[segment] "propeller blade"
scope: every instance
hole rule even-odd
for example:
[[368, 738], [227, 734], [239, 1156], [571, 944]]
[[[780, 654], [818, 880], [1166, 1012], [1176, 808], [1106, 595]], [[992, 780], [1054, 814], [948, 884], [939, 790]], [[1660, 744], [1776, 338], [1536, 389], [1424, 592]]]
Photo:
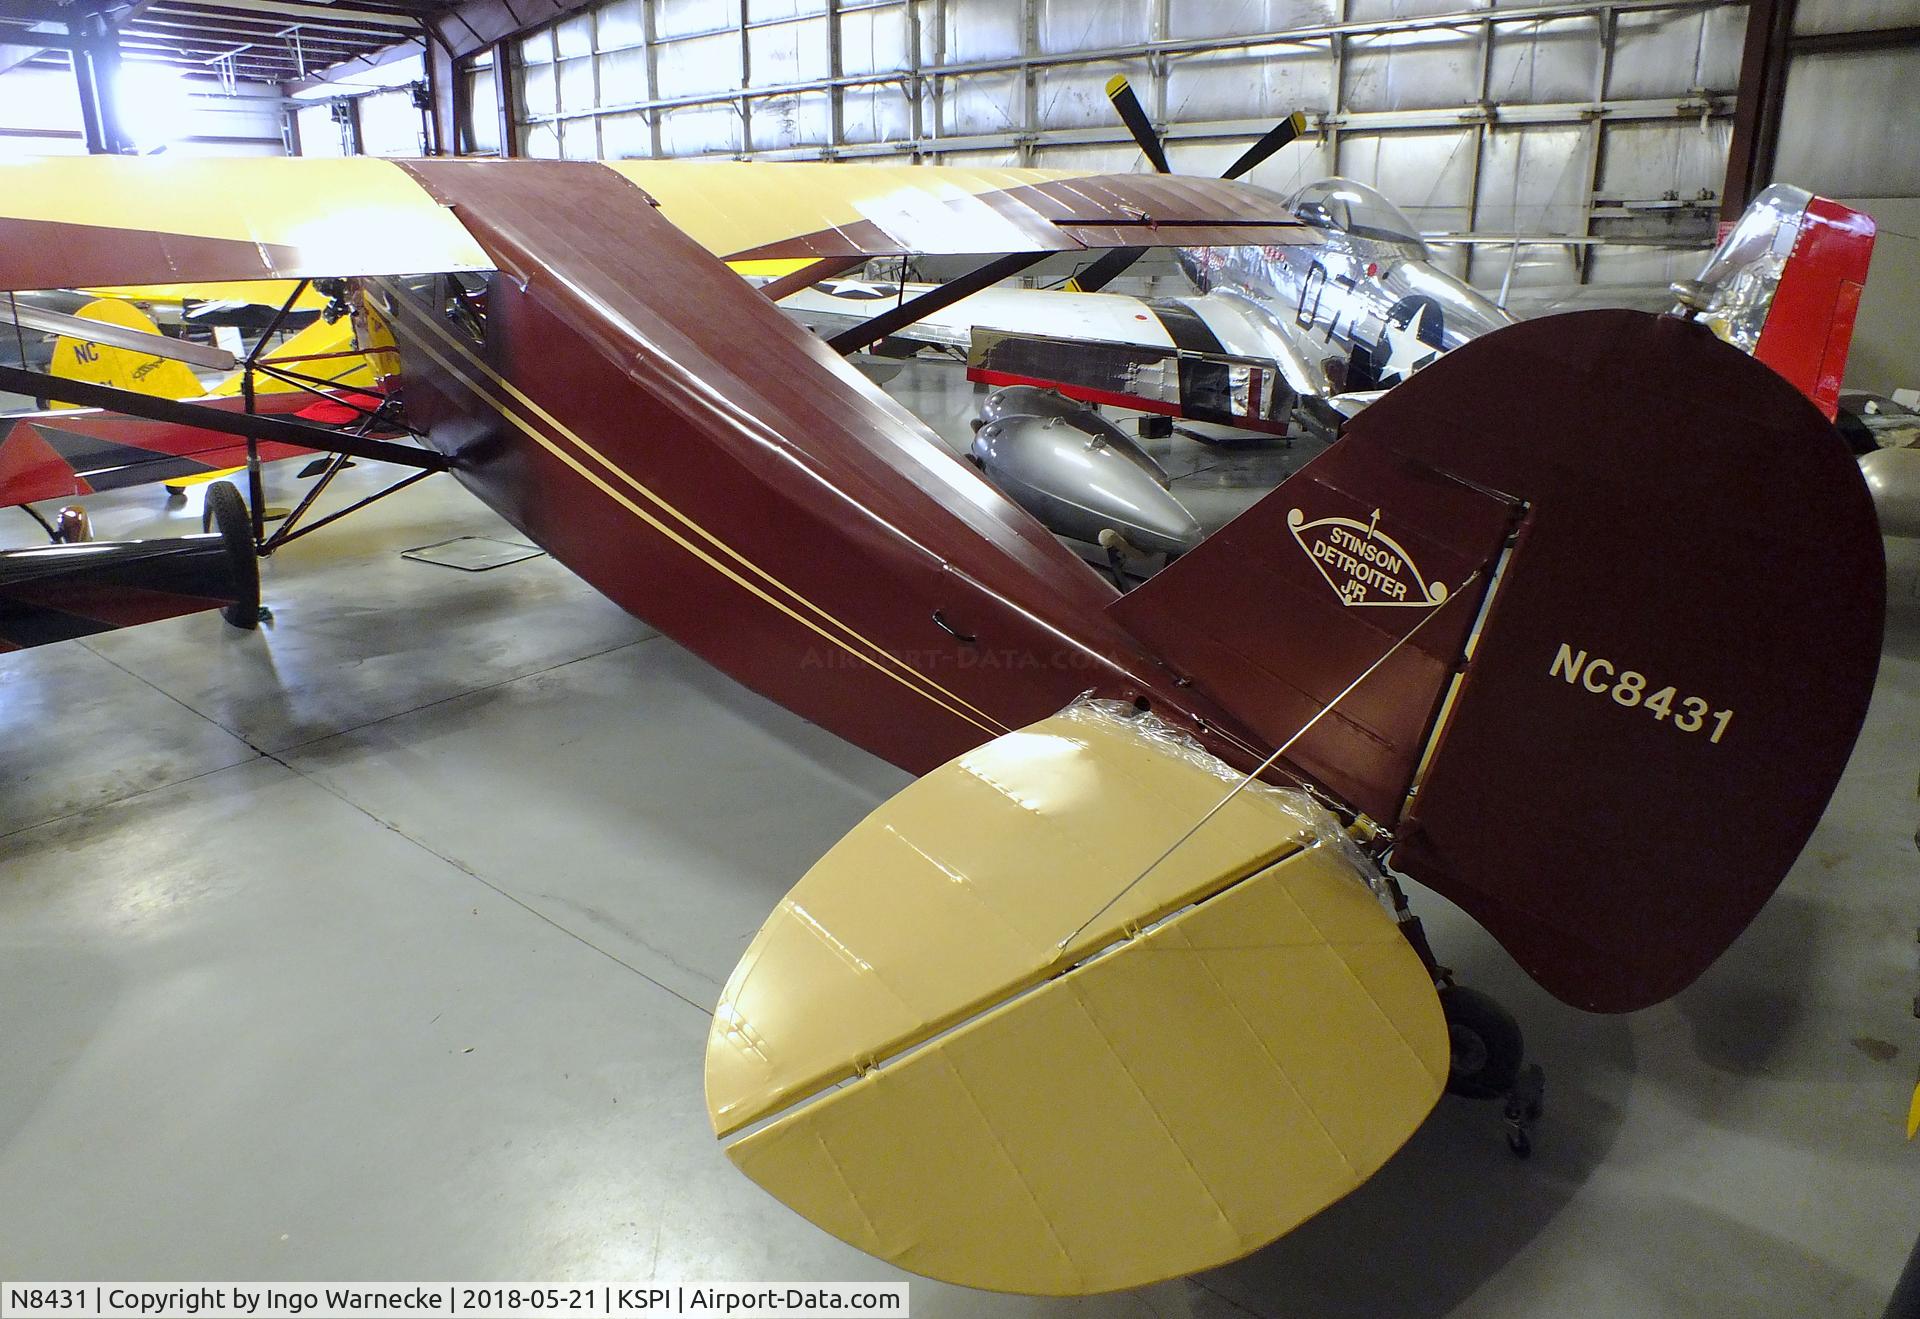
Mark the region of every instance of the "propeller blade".
[[1064, 288], [1071, 292], [1096, 292], [1131, 266], [1146, 252], [1146, 248], [1117, 248], [1108, 251], [1091, 265], [1068, 281]]
[[1237, 179], [1257, 166], [1306, 130], [1304, 112], [1296, 111], [1283, 120], [1246, 150], [1221, 176], [1228, 180]]
[[1168, 175], [1171, 171], [1161, 143], [1138, 99], [1124, 75], [1115, 75], [1106, 86], [1106, 93], [1131, 135], [1157, 172]]

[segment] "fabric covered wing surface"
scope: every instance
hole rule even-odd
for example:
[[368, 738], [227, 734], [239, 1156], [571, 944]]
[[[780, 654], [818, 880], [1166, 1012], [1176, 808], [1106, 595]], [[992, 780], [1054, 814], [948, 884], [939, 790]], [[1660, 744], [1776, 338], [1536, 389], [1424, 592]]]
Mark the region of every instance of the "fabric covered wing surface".
[[[374, 158], [194, 159], [104, 157], [48, 159], [0, 166], [0, 288], [22, 289], [484, 270], [490, 263], [458, 221], [395, 163]], [[729, 162], [620, 162], [607, 166], [650, 191], [671, 221], [714, 254], [731, 257], [1073, 250], [1115, 242], [1142, 245], [1279, 241], [1301, 231], [1273, 198], [1218, 180], [1160, 180], [1138, 175], [1082, 176], [1056, 172]], [[561, 176], [549, 174], [556, 208], [570, 203]], [[503, 162], [516, 169], [537, 169], [539, 162]]]
[[925, 1275], [997, 1290], [1078, 1295], [1135, 1286], [1225, 1263], [1276, 1238], [1366, 1180], [1427, 1116], [1448, 1072], [1446, 1032], [1428, 974], [1338, 844], [1330, 819], [1267, 790], [1244, 793], [1137, 887], [1125, 885], [1231, 788], [1218, 763], [1094, 702], [1007, 736], [932, 773], [874, 813], [801, 880], [751, 946], [720, 1002], [708, 1051], [708, 1100], [717, 1130], [778, 1114], [728, 1147], [735, 1164], [808, 1219], [859, 1248]]
[[487, 259], [459, 223], [398, 166], [379, 158], [191, 159], [104, 156], [39, 160], [0, 167], [0, 288], [21, 289], [313, 277], [488, 269]]
[[1068, 712], [977, 747], [909, 786], [848, 833], [784, 899], [747, 952], [727, 987], [708, 1051], [706, 1089], [716, 1129], [724, 1135], [851, 1074], [860, 1061], [888, 1057], [1108, 943], [1127, 925], [1154, 919], [1299, 848], [1332, 823], [1290, 794], [1245, 792], [1062, 950], [1058, 945], [1227, 793], [1230, 783], [1159, 747], [1132, 722], [1095, 715], [1096, 706], [1077, 706]]

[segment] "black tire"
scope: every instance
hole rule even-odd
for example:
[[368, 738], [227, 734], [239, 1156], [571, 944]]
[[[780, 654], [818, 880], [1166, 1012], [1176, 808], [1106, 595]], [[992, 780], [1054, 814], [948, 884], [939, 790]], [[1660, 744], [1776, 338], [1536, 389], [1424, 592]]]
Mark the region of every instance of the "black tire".
[[230, 482], [220, 481], [208, 485], [203, 513], [203, 530], [216, 528], [223, 539], [238, 588], [237, 601], [221, 608], [222, 617], [232, 626], [249, 631], [258, 629], [261, 614], [258, 558], [255, 551], [251, 516], [238, 489]]
[[1476, 990], [1452, 984], [1440, 990], [1440, 998], [1450, 1037], [1451, 1063], [1447, 1092], [1469, 1098], [1484, 1099], [1502, 1096], [1514, 1086], [1524, 1057], [1522, 1034], [1516, 1020], [1493, 998]]

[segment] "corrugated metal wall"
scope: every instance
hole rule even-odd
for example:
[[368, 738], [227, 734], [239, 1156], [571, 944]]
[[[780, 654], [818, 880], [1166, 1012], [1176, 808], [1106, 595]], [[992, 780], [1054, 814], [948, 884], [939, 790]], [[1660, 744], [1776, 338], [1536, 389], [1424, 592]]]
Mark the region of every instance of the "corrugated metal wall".
[[[1920, 59], [1912, 45], [1879, 49], [1794, 51], [1789, 58], [1774, 175], [1830, 196], [1920, 197]], [[1920, 26], [1920, 0], [1798, 0], [1793, 27], [1795, 39]]]
[[[521, 152], [541, 157], [696, 156], [883, 158], [1129, 170], [1142, 164], [1102, 93], [1112, 74], [1127, 73], [1155, 120], [1167, 126], [1170, 160], [1181, 172], [1214, 173], [1283, 114], [1305, 108], [1318, 131], [1257, 170], [1249, 180], [1282, 191], [1333, 172], [1375, 183], [1409, 210], [1449, 262], [1483, 284], [1658, 283], [1693, 270], [1710, 239], [1725, 163], [1747, 6], [1734, 0], [1496, 5], [1472, 0], [724, 0], [612, 0], [516, 42], [512, 75]], [[488, 105], [494, 70], [479, 67], [473, 105]]]
[[1789, 53], [1773, 176], [1855, 204], [1875, 217], [1879, 230], [1847, 375], [1848, 385], [1882, 392], [1920, 386], [1920, 320], [1913, 315], [1916, 290], [1920, 290], [1920, 124], [1920, 48], [1909, 35], [1902, 44], [1879, 47], [1840, 40], [1823, 49], [1818, 38], [1920, 28], [1920, 0], [1799, 0], [1794, 13], [1793, 38], [1805, 44]]

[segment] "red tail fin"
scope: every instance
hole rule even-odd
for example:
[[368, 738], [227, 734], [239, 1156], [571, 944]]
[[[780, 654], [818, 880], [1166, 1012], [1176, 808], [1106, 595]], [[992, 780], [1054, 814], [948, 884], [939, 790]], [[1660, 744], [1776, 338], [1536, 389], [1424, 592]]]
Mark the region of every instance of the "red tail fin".
[[[1675, 994], [1715, 960], [1778, 886], [1821, 816], [1865, 713], [1879, 657], [1884, 570], [1872, 504], [1843, 440], [1786, 382], [1682, 319], [1609, 311], [1529, 321], [1474, 341], [1402, 384], [1356, 419], [1340, 442], [1252, 510], [1112, 608], [1194, 683], [1277, 746], [1423, 618], [1432, 619], [1288, 753], [1293, 762], [1394, 830], [1394, 865], [1468, 909], [1550, 992], [1589, 1010], [1632, 1010]], [[1472, 642], [1466, 640], [1490, 574], [1491, 591]], [[1503, 557], [1510, 510], [1524, 510]], [[1418, 772], [1411, 795], [1390, 794]]]
[[1721, 244], [1698, 281], [1707, 297], [1705, 320], [1715, 332], [1773, 368], [1833, 419], [1876, 234], [1875, 222], [1864, 213], [1788, 185], [1776, 184], [1761, 192]]

